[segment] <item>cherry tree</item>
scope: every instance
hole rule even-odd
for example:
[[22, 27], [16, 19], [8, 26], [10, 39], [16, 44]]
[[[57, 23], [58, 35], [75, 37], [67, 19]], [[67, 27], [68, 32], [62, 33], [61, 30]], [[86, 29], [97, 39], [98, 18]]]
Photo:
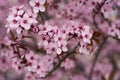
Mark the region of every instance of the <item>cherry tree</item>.
[[[0, 80], [98, 80], [119, 80], [120, 70], [120, 30], [120, 19], [119, 15], [120, 11], [120, 0], [18, 0], [14, 1], [10, 0], [0, 1], [0, 10], [5, 10], [0, 12], [0, 14], [5, 16], [0, 16], [1, 33], [0, 40]], [[7, 12], [9, 14], [4, 14]], [[12, 72], [14, 74], [9, 74]]]

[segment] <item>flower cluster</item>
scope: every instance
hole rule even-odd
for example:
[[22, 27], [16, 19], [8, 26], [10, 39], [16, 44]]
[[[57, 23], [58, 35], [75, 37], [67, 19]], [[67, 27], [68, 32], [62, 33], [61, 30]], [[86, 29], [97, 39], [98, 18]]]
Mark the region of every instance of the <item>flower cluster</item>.
[[39, 43], [38, 44], [39, 46], [43, 45], [47, 52], [48, 53], [50, 53], [55, 54], [53, 53], [61, 54], [63, 50], [63, 52], [66, 52], [68, 50], [67, 47], [67, 34], [62, 32], [57, 26], [53, 26], [49, 25], [46, 21], [45, 25], [39, 25], [40, 29], [39, 33], [40, 37]]
[[[68, 47], [67, 46], [70, 38], [75, 38], [79, 41], [76, 41], [81, 43], [79, 44], [89, 44], [91, 43], [91, 39], [93, 34], [93, 32], [91, 31], [89, 26], [83, 25], [84, 26], [80, 25], [77, 21], [69, 21], [67, 22], [69, 23], [65, 24], [60, 28], [58, 26], [54, 26], [50, 25], [47, 21], [45, 24], [46, 25], [39, 25], [40, 30], [39, 33], [39, 41], [38, 46], [43, 48], [48, 52], [46, 53], [50, 53], [55, 54], [53, 53], [62, 54], [60, 53], [64, 52], [68, 51]], [[83, 50], [81, 51], [81, 50], [79, 51], [85, 53], [84, 52]], [[84, 46], [84, 48], [88, 48], [86, 47]], [[71, 25], [68, 25], [69, 24]], [[82, 45], [81, 46], [82, 48]]]
[[[95, 79], [104, 80], [119, 80], [119, 74], [120, 68], [117, 59], [119, 62], [119, 56], [116, 57], [117, 53], [119, 53], [120, 25], [120, 19], [119, 15], [120, 11], [120, 0], [24, 0], [19, 0], [14, 3], [25, 3], [25, 5], [19, 6], [18, 5], [11, 8], [7, 18], [6, 26], [7, 32], [9, 35], [2, 40], [0, 36], [0, 80], [4, 79], [4, 76], [2, 79], [1, 74], [3, 74], [9, 72], [9, 69], [14, 68], [18, 73], [23, 74], [27, 74], [24, 76], [24, 80], [89, 80], [97, 80]], [[0, 1], [0, 15], [2, 10], [5, 5], [2, 5], [3, 1]], [[0, 18], [0, 24], [1, 26], [4, 24], [1, 24], [2, 18]], [[59, 68], [54, 75], [54, 71]], [[0, 31], [3, 35], [2, 29], [0, 29]], [[46, 77], [45, 79], [41, 79], [41, 77]], [[110, 54], [114, 52], [116, 50], [115, 54]], [[113, 39], [118, 40], [113, 42]], [[112, 48], [110, 47], [112, 44]], [[96, 53], [94, 57], [94, 53]], [[98, 57], [99, 55], [99, 59], [97, 59]], [[5, 78], [7, 75], [5, 74]], [[86, 54], [88, 55], [81, 55]]]
[[31, 12], [33, 11], [30, 10], [26, 10], [22, 8], [25, 6], [21, 5], [23, 6], [15, 7], [11, 8], [10, 11], [9, 15], [7, 19], [7, 23], [8, 22], [6, 25], [7, 31], [9, 34], [10, 30], [14, 30], [18, 33], [16, 34], [20, 34], [23, 30], [29, 30], [34, 26], [36, 26], [34, 25], [38, 22], [37, 21], [36, 19], [37, 15]]
[[[83, 19], [84, 18], [89, 20], [92, 21], [92, 15], [93, 9], [95, 9], [97, 4], [102, 2], [102, 0], [96, 1], [98, 0], [67, 0], [69, 1], [64, 2], [66, 1], [61, 1], [61, 3], [55, 4], [57, 6], [52, 5], [54, 6], [50, 7], [50, 11], [48, 10], [50, 15], [51, 15], [57, 18], [61, 18], [64, 19], [62, 18], [69, 19], [79, 19], [79, 18]], [[51, 11], [52, 10], [54, 11]]]
[[108, 35], [113, 36], [111, 37], [116, 37], [120, 39], [120, 25], [119, 27], [120, 22], [118, 21], [112, 24], [112, 25], [108, 30]]
[[65, 60], [61, 65], [61, 67], [64, 67], [65, 69], [69, 69], [69, 70], [75, 67], [75, 65], [74, 61], [68, 58], [68, 59]]
[[24, 69], [26, 71], [27, 69], [28, 72], [32, 72], [38, 75], [40, 76], [38, 77], [44, 77], [47, 73], [49, 71], [53, 68], [53, 64], [55, 57], [54, 57], [51, 55], [44, 55], [46, 56], [42, 55], [38, 55], [37, 53], [35, 54], [31, 51], [27, 53], [22, 56], [21, 54], [21, 58], [15, 57], [12, 59], [13, 63], [13, 67], [17, 70], [22, 73], [23, 71], [24, 73]]

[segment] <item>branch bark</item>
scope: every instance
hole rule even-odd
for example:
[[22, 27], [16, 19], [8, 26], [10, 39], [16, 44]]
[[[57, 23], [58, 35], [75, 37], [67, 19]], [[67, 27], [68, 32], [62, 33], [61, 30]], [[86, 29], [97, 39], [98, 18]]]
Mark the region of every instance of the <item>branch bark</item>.
[[108, 38], [109, 37], [105, 37], [99, 47], [95, 54], [94, 60], [93, 61], [92, 66], [90, 70], [90, 72], [88, 76], [88, 80], [92, 80], [92, 77], [94, 70], [95, 65], [101, 52]]

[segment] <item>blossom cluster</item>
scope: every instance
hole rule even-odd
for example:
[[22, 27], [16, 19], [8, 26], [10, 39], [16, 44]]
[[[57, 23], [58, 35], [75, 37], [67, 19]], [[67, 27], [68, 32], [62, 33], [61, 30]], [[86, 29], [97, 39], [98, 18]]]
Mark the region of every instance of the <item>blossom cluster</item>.
[[10, 9], [10, 12], [8, 17], [7, 20], [8, 23], [6, 25], [7, 31], [9, 34], [10, 30], [14, 30], [18, 33], [16, 34], [20, 34], [23, 30], [29, 30], [35, 27], [35, 25], [37, 22], [36, 17], [38, 16], [36, 14], [32, 13], [32, 11], [30, 9], [26, 10], [22, 8], [25, 6], [21, 5], [23, 6], [17, 6]]
[[86, 53], [85, 51], [89, 51], [88, 54], [91, 52], [88, 50], [87, 50], [87, 46], [84, 45], [91, 44], [92, 39], [91, 41], [91, 39], [93, 35], [93, 33], [89, 26], [85, 25], [82, 25], [77, 22], [79, 21], [71, 21], [73, 20], [69, 21], [68, 20], [67, 24], [63, 24], [61, 27], [55, 26], [50, 25], [47, 21], [44, 25], [39, 25], [40, 30], [38, 34], [39, 36], [39, 41], [38, 46], [44, 48], [46, 48], [44, 49], [48, 52], [47, 53], [55, 54], [53, 53], [62, 54], [60, 53], [68, 51], [68, 47], [67, 46], [71, 40], [68, 39], [72, 38], [76, 38], [76, 42], [79, 42], [80, 46], [81, 46], [79, 50], [80, 53]]
[[[21, 5], [14, 6], [10, 8], [5, 27], [7, 31], [7, 36], [1, 40], [1, 36], [0, 39], [0, 79], [4, 79], [4, 77], [1, 77], [1, 72], [6, 73], [9, 69], [14, 68], [19, 75], [25, 74], [24, 80], [88, 80], [89, 76], [93, 80], [99, 79], [100, 80], [119, 80], [120, 69], [119, 64], [119, 60], [117, 63], [117, 58], [119, 58], [118, 54], [120, 49], [119, 47], [120, 31], [120, 19], [119, 15], [120, 11], [120, 0], [30, 0], [26, 1], [29, 7], [25, 5]], [[18, 4], [25, 1], [19, 0]], [[112, 55], [113, 51], [119, 51]], [[54, 71], [59, 68], [55, 73], [54, 75]], [[116, 43], [114, 48], [113, 45], [114, 43]], [[113, 39], [118, 40], [114, 41]], [[41, 78], [45, 77], [45, 79]], [[1, 10], [1, 5], [0, 8]], [[91, 76], [92, 73], [92, 78]]]
[[46, 56], [41, 55], [37, 55], [37, 53], [35, 54], [31, 51], [29, 52], [25, 54], [24, 53], [24, 57], [21, 56], [21, 59], [17, 57], [16, 57], [12, 59], [13, 63], [13, 67], [17, 70], [22, 73], [22, 72], [26, 71], [30, 72], [35, 73], [38, 75], [40, 76], [38, 77], [44, 77], [47, 73], [49, 71], [53, 68], [54, 57], [50, 55], [44, 55]]

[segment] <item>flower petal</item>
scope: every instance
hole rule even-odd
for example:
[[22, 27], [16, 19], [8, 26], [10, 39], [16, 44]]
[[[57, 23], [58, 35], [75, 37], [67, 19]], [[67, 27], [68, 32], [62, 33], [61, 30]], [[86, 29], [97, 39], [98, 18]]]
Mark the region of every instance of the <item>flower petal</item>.
[[30, 5], [34, 7], [35, 6], [35, 2], [36, 1], [32, 0], [29, 2]]
[[41, 5], [45, 4], [46, 0], [40, 0], [40, 4], [43, 4]]
[[39, 12], [39, 8], [38, 7], [34, 7], [33, 11], [34, 13], [38, 13]]
[[39, 8], [41, 12], [44, 12], [45, 11], [45, 7], [44, 6], [40, 6]]

